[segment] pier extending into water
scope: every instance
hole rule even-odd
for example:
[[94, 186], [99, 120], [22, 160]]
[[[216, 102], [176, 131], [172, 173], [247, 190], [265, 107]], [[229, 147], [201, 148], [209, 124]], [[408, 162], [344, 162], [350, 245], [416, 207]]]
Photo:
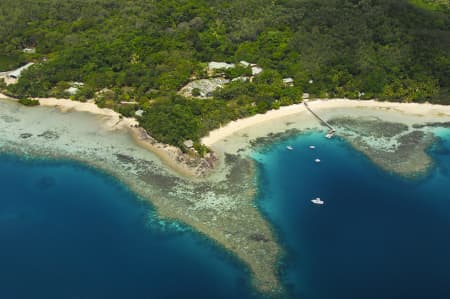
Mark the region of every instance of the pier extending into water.
[[329, 128], [329, 133], [328, 131], [327, 137], [330, 138], [336, 133], [336, 131], [333, 126], [326, 121], [313, 111], [306, 101], [303, 102], [307, 110], [315, 117], [324, 125]]

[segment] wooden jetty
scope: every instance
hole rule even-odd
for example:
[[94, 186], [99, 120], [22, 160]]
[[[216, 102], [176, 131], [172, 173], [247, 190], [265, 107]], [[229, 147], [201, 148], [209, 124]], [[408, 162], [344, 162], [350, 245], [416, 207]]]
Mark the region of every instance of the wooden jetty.
[[326, 121], [327, 120], [322, 119], [319, 115], [314, 112], [308, 104], [307, 101], [305, 101], [303, 102], [307, 110], [315, 117], [325, 126], [328, 127], [329, 130], [326, 136], [328, 138], [330, 138], [334, 136], [336, 132], [336, 131], [333, 126]]

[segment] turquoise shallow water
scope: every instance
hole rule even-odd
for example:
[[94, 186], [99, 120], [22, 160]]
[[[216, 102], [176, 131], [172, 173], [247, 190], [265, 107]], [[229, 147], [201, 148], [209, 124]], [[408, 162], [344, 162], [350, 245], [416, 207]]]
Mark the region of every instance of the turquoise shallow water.
[[[259, 163], [260, 206], [275, 226], [288, 252], [284, 262], [284, 280], [289, 286], [294, 298], [328, 299], [351, 298], [425, 298], [443, 299], [450, 298], [450, 130], [437, 130], [442, 139], [429, 151], [436, 161], [436, 166], [427, 177], [414, 180], [403, 179], [384, 172], [340, 139], [326, 140], [322, 134], [314, 133], [294, 137], [254, 153], [254, 157]], [[320, 196], [325, 202], [324, 206], [313, 205], [309, 200]], [[293, 152], [286, 150], [287, 145], [294, 146]], [[322, 161], [319, 165], [313, 161], [318, 157]], [[315, 150], [309, 149], [309, 145], [317, 145]]]
[[[442, 138], [430, 151], [437, 164], [428, 176], [417, 180], [406, 180], [384, 172], [340, 139], [327, 140], [319, 133], [304, 134], [272, 145], [253, 154], [258, 163], [259, 206], [274, 226], [287, 253], [283, 261], [282, 276], [292, 298], [313, 299], [367, 298], [450, 298], [450, 130], [436, 130]], [[243, 298], [261, 298], [253, 293], [244, 267], [215, 245], [185, 228], [173, 223], [160, 223], [149, 206], [137, 198], [115, 179], [73, 162], [22, 161], [16, 157], [2, 155], [0, 159], [0, 298]], [[321, 207], [312, 205], [309, 200], [319, 195], [326, 203]], [[286, 145], [293, 145], [294, 151], [287, 151]], [[314, 151], [307, 148], [311, 144], [318, 146]], [[320, 158], [323, 163], [315, 164], [314, 158]]]

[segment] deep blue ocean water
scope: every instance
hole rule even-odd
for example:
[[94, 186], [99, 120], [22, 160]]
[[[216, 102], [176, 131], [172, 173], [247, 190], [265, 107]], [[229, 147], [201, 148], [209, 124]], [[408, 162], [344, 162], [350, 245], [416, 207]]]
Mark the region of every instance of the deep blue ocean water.
[[[384, 172], [340, 139], [327, 140], [322, 134], [313, 133], [295, 137], [273, 145], [253, 155], [260, 162], [259, 185], [265, 187], [260, 189], [259, 204], [266, 215], [275, 225], [281, 240], [287, 249], [283, 272], [285, 282], [289, 285], [294, 298], [317, 299], [380, 298], [386, 299], [411, 298], [449, 299], [450, 293], [450, 131], [440, 130], [441, 139], [428, 151], [436, 161], [436, 167], [425, 177], [412, 180], [403, 178]], [[313, 205], [310, 200], [317, 197], [325, 201], [325, 206]], [[289, 145], [295, 147], [291, 152], [285, 148]], [[316, 150], [309, 149], [309, 145], [316, 145]], [[313, 162], [317, 158], [322, 159], [320, 164]]]
[[[290, 298], [315, 299], [366, 298], [412, 298], [449, 299], [450, 293], [450, 132], [442, 130], [439, 134], [444, 138], [429, 151], [438, 163], [427, 177], [416, 180], [406, 180], [382, 171], [340, 139], [326, 140], [321, 133], [304, 134], [272, 145], [254, 154], [254, 158], [259, 161], [258, 182], [260, 189], [258, 205], [273, 224], [286, 251], [282, 276], [291, 294]], [[209, 298], [258, 298], [249, 286], [249, 278], [242, 265], [219, 248], [198, 235], [175, 224], [159, 225], [159, 220], [152, 215], [152, 209], [113, 178], [73, 162], [23, 161], [16, 157], [2, 155], [0, 162], [0, 299], [43, 298], [95, 299], [104, 298], [162, 298]], [[320, 196], [325, 202], [325, 206], [314, 206], [309, 200]], [[286, 145], [293, 145], [294, 151], [287, 151]], [[311, 144], [318, 146], [314, 151], [307, 148]], [[315, 164], [314, 158], [320, 158], [323, 163]]]
[[241, 265], [219, 248], [190, 231], [179, 231], [176, 225], [159, 225], [159, 219], [151, 218], [152, 210], [147, 204], [141, 201], [116, 180], [104, 174], [71, 162], [51, 162], [45, 161], [25, 162], [11, 156], [0, 156], [0, 299], [67, 299], [182, 298], [253, 298], [247, 275]]

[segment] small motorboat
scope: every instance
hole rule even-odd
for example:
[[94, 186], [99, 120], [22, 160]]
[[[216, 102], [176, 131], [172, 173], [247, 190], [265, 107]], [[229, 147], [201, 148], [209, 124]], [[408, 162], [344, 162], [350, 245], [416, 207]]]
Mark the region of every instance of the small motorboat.
[[317, 197], [317, 198], [311, 200], [311, 202], [317, 205], [323, 205], [324, 203], [324, 201]]
[[317, 147], [313, 145], [310, 145], [309, 148], [311, 149], [315, 149]]
[[292, 146], [288, 145], [286, 148], [289, 150], [293, 150], [294, 148]]
[[320, 163], [321, 161], [321, 160], [317, 158], [313, 161], [315, 161], [315, 163]]
[[336, 133], [336, 131], [334, 130], [329, 130], [327, 134], [326, 133], [326, 138], [331, 139]]

